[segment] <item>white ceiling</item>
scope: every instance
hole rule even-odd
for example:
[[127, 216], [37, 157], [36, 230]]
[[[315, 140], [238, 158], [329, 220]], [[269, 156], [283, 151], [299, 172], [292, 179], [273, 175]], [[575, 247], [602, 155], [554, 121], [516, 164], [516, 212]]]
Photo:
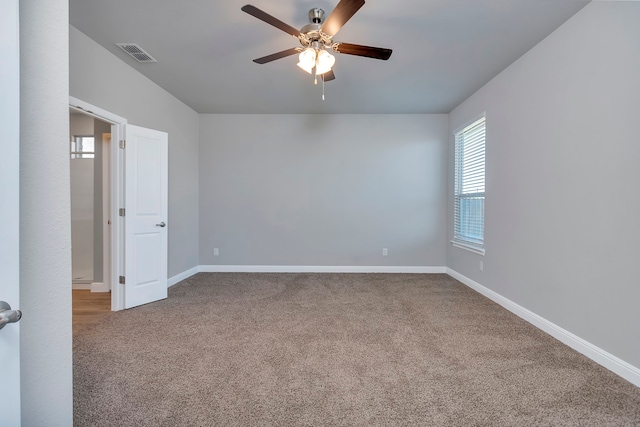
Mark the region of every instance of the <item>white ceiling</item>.
[[[309, 8], [319, 7], [330, 13], [339, 0], [226, 0], [191, 0], [183, 2], [162, 0], [70, 0], [70, 23], [199, 113], [447, 113], [549, 34], [589, 2], [580, 0], [369, 0], [342, 29], [333, 40], [394, 49], [388, 61], [336, 54], [335, 80], [325, 85], [326, 101], [321, 100], [322, 85], [314, 86], [312, 77], [296, 67], [296, 55], [262, 65], [252, 63], [253, 59], [300, 45], [293, 37], [241, 11], [243, 4], [250, 3], [297, 29], [307, 24]], [[136, 42], [159, 63], [138, 63], [119, 49], [114, 43]]]

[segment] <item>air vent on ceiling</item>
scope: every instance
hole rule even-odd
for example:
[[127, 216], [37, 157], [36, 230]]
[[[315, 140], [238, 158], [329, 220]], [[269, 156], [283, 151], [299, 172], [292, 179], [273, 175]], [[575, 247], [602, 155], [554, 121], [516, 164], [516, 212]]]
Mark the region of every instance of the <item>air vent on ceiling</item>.
[[139, 62], [157, 62], [157, 60], [152, 57], [141, 48], [141, 47], [134, 43], [117, 43], [115, 44]]

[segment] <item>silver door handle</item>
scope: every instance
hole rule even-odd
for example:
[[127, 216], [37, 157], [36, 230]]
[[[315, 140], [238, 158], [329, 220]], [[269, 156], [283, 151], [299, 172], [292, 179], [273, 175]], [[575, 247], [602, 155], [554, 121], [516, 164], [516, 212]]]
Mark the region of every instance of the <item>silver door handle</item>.
[[156, 226], [160, 227], [164, 227], [167, 225], [163, 222], [158, 223], [160, 224], [156, 224]]
[[22, 312], [19, 310], [12, 310], [9, 304], [3, 301], [0, 301], [0, 331], [7, 323], [15, 323], [19, 321], [22, 316]]

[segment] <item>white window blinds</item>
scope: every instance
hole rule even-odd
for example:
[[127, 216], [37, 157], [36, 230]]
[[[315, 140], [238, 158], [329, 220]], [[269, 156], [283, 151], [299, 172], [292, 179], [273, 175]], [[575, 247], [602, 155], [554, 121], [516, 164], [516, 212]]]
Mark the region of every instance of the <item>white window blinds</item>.
[[484, 222], [485, 188], [485, 116], [455, 133], [455, 172], [454, 217], [454, 241], [480, 249], [484, 247]]

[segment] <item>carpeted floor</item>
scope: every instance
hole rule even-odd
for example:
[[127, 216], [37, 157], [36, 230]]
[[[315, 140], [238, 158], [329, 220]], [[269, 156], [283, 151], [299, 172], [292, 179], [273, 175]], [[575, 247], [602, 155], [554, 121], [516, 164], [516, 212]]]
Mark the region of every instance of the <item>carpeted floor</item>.
[[200, 273], [171, 288], [167, 300], [110, 315], [101, 324], [87, 327], [74, 336], [74, 413], [76, 426], [371, 426], [412, 425], [439, 426], [640, 426], [640, 390], [446, 275], [378, 274], [280, 274]]

